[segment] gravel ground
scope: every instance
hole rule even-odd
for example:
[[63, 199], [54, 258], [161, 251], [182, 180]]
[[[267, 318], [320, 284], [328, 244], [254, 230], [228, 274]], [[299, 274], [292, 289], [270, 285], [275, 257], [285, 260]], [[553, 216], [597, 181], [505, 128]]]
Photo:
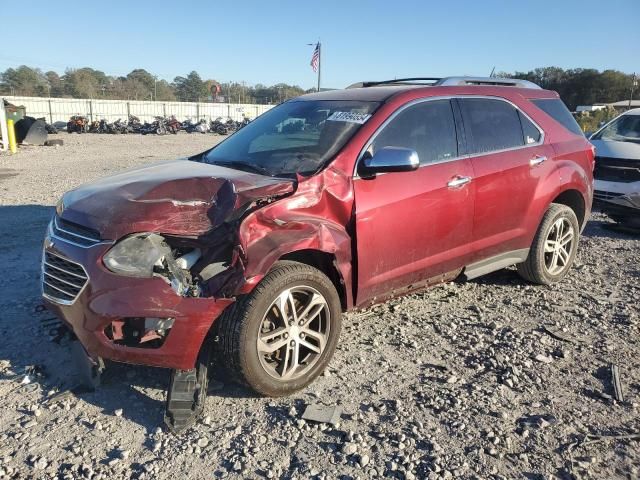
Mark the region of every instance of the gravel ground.
[[[17, 156], [0, 156], [0, 234], [4, 244], [0, 257], [4, 273], [0, 282], [0, 478], [345, 478], [403, 478], [552, 479], [556, 478], [621, 479], [640, 478], [640, 371], [639, 238], [610, 230], [608, 219], [596, 213], [585, 230], [575, 268], [563, 283], [549, 287], [526, 285], [511, 268], [464, 284], [448, 284], [346, 316], [340, 344], [329, 369], [312, 386], [292, 397], [280, 399], [259, 398], [215, 372], [203, 418], [188, 432], [178, 438], [162, 429], [163, 400], [169, 372], [158, 369], [109, 364], [102, 387], [90, 394], [68, 391], [77, 383], [66, 340], [57, 338], [57, 321], [39, 306], [39, 261], [42, 237], [53, 206], [63, 191], [106, 174], [151, 161], [196, 153], [217, 141], [213, 135], [139, 136], [61, 135], [64, 147], [22, 149]], [[340, 405], [344, 412], [338, 425], [312, 424], [300, 419], [308, 404]], [[619, 365], [625, 400], [614, 401], [610, 365]], [[22, 384], [27, 371], [32, 383]]]

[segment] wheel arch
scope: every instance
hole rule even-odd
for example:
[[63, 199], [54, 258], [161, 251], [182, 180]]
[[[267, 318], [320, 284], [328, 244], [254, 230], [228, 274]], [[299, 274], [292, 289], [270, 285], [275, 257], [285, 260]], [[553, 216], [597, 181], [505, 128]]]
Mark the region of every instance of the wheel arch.
[[567, 206], [573, 210], [578, 220], [581, 230], [587, 222], [587, 206], [583, 195], [578, 189], [569, 188], [559, 193], [552, 199], [551, 203], [561, 204]]
[[286, 260], [305, 264], [317, 269], [326, 275], [334, 285], [339, 296], [342, 309], [345, 312], [349, 307], [349, 300], [347, 293], [346, 285], [338, 266], [337, 260], [334, 254], [316, 249], [303, 249], [292, 251], [285, 254], [278, 258], [278, 262]]

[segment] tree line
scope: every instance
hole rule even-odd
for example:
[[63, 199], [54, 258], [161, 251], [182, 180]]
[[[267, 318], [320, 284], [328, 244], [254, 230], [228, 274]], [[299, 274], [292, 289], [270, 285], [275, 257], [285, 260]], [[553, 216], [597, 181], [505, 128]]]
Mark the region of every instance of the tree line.
[[203, 79], [195, 70], [184, 76], [178, 76], [171, 82], [156, 77], [144, 69], [135, 69], [125, 76], [110, 76], [101, 71], [90, 68], [68, 69], [61, 75], [54, 71], [43, 72], [39, 69], [23, 65], [16, 68], [9, 68], [0, 74], [0, 95], [31, 96], [69, 98], [100, 98], [118, 100], [143, 100], [203, 102], [210, 101], [227, 101], [233, 103], [246, 103], [269, 104], [278, 103], [313, 90], [305, 90], [298, 86], [281, 83], [270, 86], [259, 84], [251, 86], [241, 82], [218, 82], [213, 79]]
[[[184, 76], [178, 76], [171, 82], [156, 77], [144, 69], [135, 69], [125, 76], [110, 76], [101, 71], [90, 68], [68, 69], [61, 75], [53, 71], [44, 72], [40, 69], [22, 65], [16, 68], [9, 68], [0, 74], [0, 94], [7, 95], [63, 97], [78, 98], [97, 98], [129, 100], [190, 101], [209, 101], [222, 100], [234, 103], [255, 103], [260, 104], [277, 103], [313, 90], [305, 90], [298, 86], [281, 83], [270, 86], [260, 84], [247, 85], [243, 82], [226, 82], [220, 83], [213, 79], [203, 79], [195, 70]], [[557, 91], [572, 112], [579, 105], [591, 105], [595, 103], [608, 103], [628, 99], [632, 82], [632, 75], [615, 70], [599, 71], [595, 69], [564, 69], [557, 67], [544, 67], [525, 72], [501, 72], [497, 76], [530, 80], [546, 89]]]
[[564, 70], [558, 67], [545, 67], [532, 70], [527, 72], [501, 73], [497, 75], [532, 81], [545, 89], [556, 91], [570, 110], [574, 111], [578, 105], [592, 105], [598, 103], [611, 103], [629, 99], [633, 80], [633, 75], [614, 70], [599, 71], [595, 69], [583, 69], [583, 68]]

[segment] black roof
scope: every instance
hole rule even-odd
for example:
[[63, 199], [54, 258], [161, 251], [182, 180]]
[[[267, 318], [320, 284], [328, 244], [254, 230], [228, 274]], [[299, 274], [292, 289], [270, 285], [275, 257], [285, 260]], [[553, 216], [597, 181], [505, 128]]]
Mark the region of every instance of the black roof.
[[391, 86], [379, 86], [367, 88], [353, 88], [338, 90], [321, 91], [321, 92], [306, 94], [296, 98], [296, 100], [342, 100], [365, 101], [384, 101], [393, 95], [400, 92], [416, 88], [424, 88], [424, 85], [395, 85]]

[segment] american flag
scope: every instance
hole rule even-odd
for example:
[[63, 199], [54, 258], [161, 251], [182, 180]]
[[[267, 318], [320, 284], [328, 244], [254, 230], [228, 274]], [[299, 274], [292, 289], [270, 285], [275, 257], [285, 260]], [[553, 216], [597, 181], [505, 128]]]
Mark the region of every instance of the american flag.
[[311, 58], [310, 66], [311, 66], [314, 72], [317, 72], [319, 64], [320, 50], [320, 45], [321, 44], [317, 43]]

